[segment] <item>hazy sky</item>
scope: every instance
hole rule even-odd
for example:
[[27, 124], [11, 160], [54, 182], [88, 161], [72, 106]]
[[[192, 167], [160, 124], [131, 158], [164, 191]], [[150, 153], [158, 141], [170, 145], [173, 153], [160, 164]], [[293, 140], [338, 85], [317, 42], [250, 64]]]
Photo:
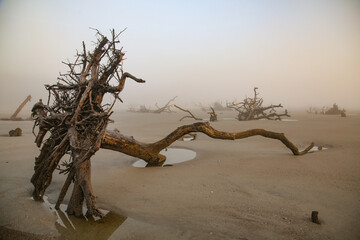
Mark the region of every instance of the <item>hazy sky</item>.
[[12, 0], [0, 0], [0, 110], [15, 109], [27, 95], [31, 94], [33, 98], [32, 105], [40, 98], [48, 98], [43, 84], [55, 83], [59, 72], [67, 70], [60, 61], [72, 60], [84, 40], [90, 46], [94, 38], [94, 32], [89, 27], [97, 28], [107, 35], [112, 28], [118, 31], [127, 28], [120, 40], [126, 52], [126, 59], [124, 70], [146, 80], [146, 84], [137, 84], [129, 80], [121, 96], [124, 101], [124, 105], [116, 105], [117, 109], [125, 109], [131, 104], [161, 105], [174, 96], [178, 96], [177, 102], [184, 105], [201, 102], [205, 104], [218, 100], [240, 100], [247, 96], [252, 96], [252, 87], [257, 86], [266, 103], [281, 103], [287, 108], [332, 105], [335, 101], [340, 107], [348, 109], [360, 108], [360, 0], [271, 0], [165, 1], [128, 1]]

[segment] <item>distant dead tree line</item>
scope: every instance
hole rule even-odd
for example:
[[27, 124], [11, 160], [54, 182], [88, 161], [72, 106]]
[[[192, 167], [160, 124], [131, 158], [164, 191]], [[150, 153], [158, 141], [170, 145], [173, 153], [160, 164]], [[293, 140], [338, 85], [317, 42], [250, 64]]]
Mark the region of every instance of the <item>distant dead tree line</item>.
[[[290, 117], [287, 110], [282, 113], [278, 113], [276, 109], [278, 108], [282, 108], [282, 104], [275, 105], [263, 106], [263, 99], [259, 98], [259, 94], [257, 91], [258, 87], [254, 87], [254, 97], [247, 97], [242, 101], [238, 102], [234, 101], [230, 103], [227, 102], [225, 107], [219, 101], [215, 102], [212, 106], [206, 107], [201, 104], [198, 105], [201, 109], [209, 114], [209, 121], [216, 121], [218, 120], [216, 111], [234, 110], [238, 112], [236, 119], [240, 121], [257, 120], [263, 119], [274, 120], [281, 120], [282, 117]], [[133, 108], [128, 110], [132, 112], [152, 113], [171, 112], [175, 112], [171, 108], [173, 107], [188, 114], [183, 117], [178, 121], [181, 121], [187, 118], [197, 120], [207, 120], [196, 116], [189, 110], [174, 104], [169, 104], [174, 101], [176, 97], [169, 101], [166, 105], [160, 108], [156, 103], [157, 110], [151, 110], [143, 105], [137, 110]]]
[[320, 109], [319, 109], [315, 107], [311, 107], [306, 111], [309, 113], [314, 114], [331, 115], [340, 115], [342, 117], [346, 117], [346, 110], [344, 109], [341, 110], [335, 102], [331, 108], [325, 106]]

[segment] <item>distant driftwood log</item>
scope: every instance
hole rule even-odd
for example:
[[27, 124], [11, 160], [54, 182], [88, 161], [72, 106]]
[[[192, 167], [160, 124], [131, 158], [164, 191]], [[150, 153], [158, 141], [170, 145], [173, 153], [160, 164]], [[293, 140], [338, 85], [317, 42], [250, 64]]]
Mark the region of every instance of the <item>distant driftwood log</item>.
[[[25, 119], [23, 119], [19, 117], [16, 116], [19, 114], [19, 113], [24, 107], [27, 103], [31, 101], [31, 95], [28, 95], [23, 102], [22, 102], [11, 116], [10, 118], [1, 118], [0, 120], [5, 120], [18, 121], [22, 121]], [[24, 120], [32, 120], [30, 117], [28, 118]]]
[[155, 110], [148, 108], [144, 105], [142, 105], [138, 108], [140, 109], [131, 108], [127, 111], [131, 112], [148, 113], [158, 113], [158, 114], [163, 112], [172, 113], [171, 107], [174, 105], [170, 104], [172, 102], [178, 97], [176, 95], [175, 97], [169, 100], [164, 106], [160, 107], [159, 107], [157, 103], [155, 105], [156, 109]]

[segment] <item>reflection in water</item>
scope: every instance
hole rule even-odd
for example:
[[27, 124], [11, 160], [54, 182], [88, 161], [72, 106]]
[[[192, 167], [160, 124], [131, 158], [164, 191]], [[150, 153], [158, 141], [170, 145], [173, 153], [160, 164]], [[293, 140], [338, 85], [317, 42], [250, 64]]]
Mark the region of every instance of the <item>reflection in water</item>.
[[110, 211], [102, 210], [102, 212], [106, 215], [102, 218], [79, 218], [72, 215], [68, 215], [66, 212], [67, 205], [61, 203], [60, 210], [55, 210], [55, 204], [50, 204], [45, 195], [44, 198], [45, 204], [51, 211], [55, 212], [58, 218], [55, 226], [61, 236], [57, 239], [66, 240], [70, 240], [74, 239], [78, 240], [82, 239], [91, 240], [105, 240], [109, 238], [119, 227], [128, 217], [125, 217]]
[[[188, 149], [178, 148], [168, 148], [162, 151], [159, 153], [166, 156], [166, 160], [163, 164], [163, 166], [171, 166], [171, 165], [191, 160], [195, 158], [196, 156], [196, 152]], [[146, 167], [147, 163], [143, 160], [140, 159], [135, 162], [134, 162], [132, 166], [137, 167]]]

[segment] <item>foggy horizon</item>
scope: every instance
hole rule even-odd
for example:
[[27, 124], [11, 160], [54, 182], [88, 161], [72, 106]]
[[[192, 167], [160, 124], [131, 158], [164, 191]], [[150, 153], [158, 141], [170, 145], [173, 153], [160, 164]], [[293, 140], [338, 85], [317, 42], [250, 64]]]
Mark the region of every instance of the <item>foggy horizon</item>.
[[120, 96], [124, 103], [115, 105], [114, 111], [125, 110], [131, 105], [154, 107], [156, 102], [161, 105], [178, 95], [175, 104], [189, 106], [200, 103], [206, 106], [217, 101], [224, 102], [238, 100], [253, 96], [253, 88], [258, 86], [258, 92], [266, 105], [281, 103], [285, 109], [306, 109], [310, 107], [331, 107], [334, 102], [343, 110], [360, 110], [360, 1], [355, 0], [341, 1], [329, 0], [309, 1], [287, 1], [283, 0], [263, 1], [170, 1], [103, 1], [100, 5], [95, 1], [66, 1], [24, 0], [0, 0], [0, 111], [14, 111], [29, 94], [33, 100], [24, 108], [29, 110], [41, 97], [46, 103], [48, 95], [44, 85], [56, 83], [60, 72], [68, 71], [62, 61], [74, 61], [75, 52], [82, 49], [82, 40], [90, 51], [94, 48], [92, 42], [96, 41], [94, 27], [109, 37], [112, 27], [117, 33], [127, 28], [119, 38], [126, 53], [123, 70], [147, 81], [143, 85], [128, 79]]

